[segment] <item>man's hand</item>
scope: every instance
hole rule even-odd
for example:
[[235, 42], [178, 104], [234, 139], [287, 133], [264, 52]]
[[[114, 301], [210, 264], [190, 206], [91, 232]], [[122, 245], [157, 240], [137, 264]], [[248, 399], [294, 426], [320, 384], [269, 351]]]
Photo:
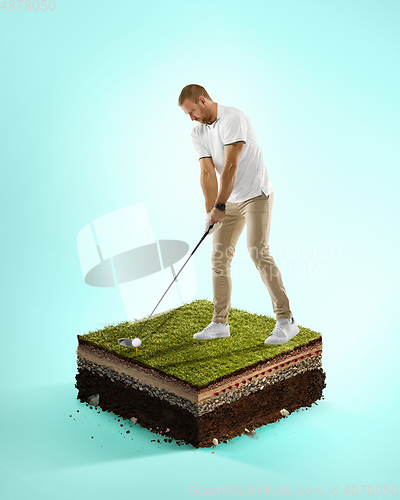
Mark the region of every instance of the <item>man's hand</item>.
[[[217, 230], [221, 227], [221, 222], [216, 223], [212, 223], [211, 220], [211, 212], [209, 212], [206, 214], [205, 227], [204, 232], [206, 232], [209, 230], [209, 235], [210, 234], [211, 234]], [[212, 229], [211, 227], [210, 231], [209, 228], [211, 224], [212, 225]]]
[[225, 219], [226, 215], [225, 211], [218, 210], [218, 209], [214, 207], [211, 211], [210, 222], [212, 224], [216, 224], [214, 223], [221, 222]]

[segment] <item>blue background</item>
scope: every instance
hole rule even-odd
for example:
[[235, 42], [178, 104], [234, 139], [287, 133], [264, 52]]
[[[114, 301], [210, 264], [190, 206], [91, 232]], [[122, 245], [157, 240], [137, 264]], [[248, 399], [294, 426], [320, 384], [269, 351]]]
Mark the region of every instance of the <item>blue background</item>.
[[[197, 2], [55, 1], [55, 11], [30, 11], [6, 1], [7, 10], [0, 9], [0, 140], [2, 240], [1, 340], [0, 491], [1, 499], [141, 498], [186, 499], [219, 487], [244, 497], [247, 488], [273, 488], [276, 496], [301, 494], [297, 488], [322, 489], [325, 497], [338, 485], [338, 498], [346, 498], [345, 486], [362, 485], [399, 485], [398, 463], [399, 375], [398, 270], [399, 98], [399, 30], [400, 4], [395, 0], [289, 0]], [[145, 203], [156, 239], [183, 239], [193, 248], [202, 235], [205, 215], [197, 157], [190, 140], [191, 121], [176, 104], [181, 88], [190, 83], [203, 84], [214, 101], [243, 110], [252, 122], [275, 191], [270, 248], [281, 271], [297, 323], [323, 333], [323, 367], [327, 374], [327, 387], [319, 404], [257, 431], [257, 439], [242, 437], [211, 450], [153, 442], [155, 435], [77, 402], [75, 386], [77, 335], [127, 318], [117, 289], [88, 287], [83, 281], [75, 237], [82, 227], [99, 217], [132, 204]], [[244, 231], [232, 266], [233, 288], [232, 306], [272, 316], [271, 301], [247, 254]], [[197, 298], [211, 298], [210, 240], [206, 240], [193, 257], [197, 276]]]

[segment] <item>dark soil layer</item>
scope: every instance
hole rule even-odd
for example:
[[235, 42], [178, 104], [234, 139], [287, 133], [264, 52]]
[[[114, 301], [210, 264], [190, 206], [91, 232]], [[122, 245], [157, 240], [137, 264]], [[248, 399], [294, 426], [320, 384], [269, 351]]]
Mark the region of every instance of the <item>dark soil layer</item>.
[[213, 437], [223, 442], [243, 433], [246, 427], [250, 431], [283, 418], [279, 411], [284, 408], [290, 413], [302, 407], [309, 407], [322, 397], [326, 374], [322, 369], [310, 370], [272, 385], [229, 404], [225, 404], [208, 413], [196, 418], [192, 413], [178, 406], [151, 396], [145, 391], [135, 389], [117, 380], [112, 381], [107, 377], [102, 377], [86, 369], [79, 368], [75, 386], [78, 390], [78, 398], [84, 403], [90, 395], [99, 394], [99, 406], [105, 411], [111, 412], [120, 417], [128, 419], [136, 417], [140, 425], [175, 439], [200, 448], [213, 446]]

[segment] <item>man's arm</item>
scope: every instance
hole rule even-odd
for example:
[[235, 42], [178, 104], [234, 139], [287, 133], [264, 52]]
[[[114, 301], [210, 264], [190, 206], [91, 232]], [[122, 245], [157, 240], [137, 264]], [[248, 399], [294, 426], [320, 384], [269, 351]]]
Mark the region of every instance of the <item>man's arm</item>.
[[206, 210], [207, 213], [212, 210], [216, 201], [218, 193], [218, 184], [216, 175], [215, 168], [212, 158], [207, 157], [200, 159], [200, 166], [201, 170], [200, 177], [200, 182], [203, 192], [205, 200]]
[[[220, 188], [216, 199], [215, 204], [226, 204], [227, 201], [232, 191], [235, 182], [238, 162], [245, 144], [244, 142], [239, 142], [225, 146], [224, 147], [225, 162], [220, 178]], [[211, 223], [222, 221], [225, 217], [225, 211], [221, 211], [213, 207], [211, 215]]]

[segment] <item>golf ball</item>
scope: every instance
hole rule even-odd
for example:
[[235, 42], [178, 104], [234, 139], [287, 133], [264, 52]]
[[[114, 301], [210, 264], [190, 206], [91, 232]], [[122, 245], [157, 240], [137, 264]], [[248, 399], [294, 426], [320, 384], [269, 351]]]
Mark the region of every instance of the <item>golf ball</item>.
[[139, 338], [134, 338], [132, 341], [132, 347], [140, 347], [142, 342], [141, 341]]

